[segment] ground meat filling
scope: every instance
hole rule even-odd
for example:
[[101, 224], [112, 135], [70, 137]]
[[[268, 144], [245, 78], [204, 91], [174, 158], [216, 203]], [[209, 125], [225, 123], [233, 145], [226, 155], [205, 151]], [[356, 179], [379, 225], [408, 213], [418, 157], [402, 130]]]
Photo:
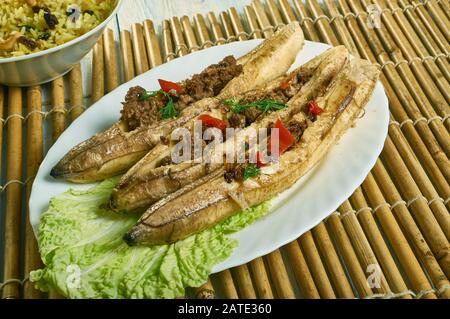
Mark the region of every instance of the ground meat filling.
[[226, 84], [242, 72], [242, 65], [237, 64], [237, 60], [232, 56], [227, 56], [222, 61], [217, 64], [212, 65], [199, 74], [194, 75], [192, 78], [181, 83], [184, 90], [183, 95], [187, 97], [180, 96], [180, 100], [183, 100], [188, 97], [192, 99], [191, 102], [208, 97], [212, 97], [218, 95], [222, 89], [226, 86]]
[[[296, 95], [304, 84], [309, 81], [313, 74], [310, 70], [305, 70], [289, 76], [285, 80], [287, 84], [269, 92], [265, 91], [259, 91], [248, 93], [239, 103], [246, 104], [262, 100], [273, 100], [282, 103], [287, 103], [292, 97]], [[263, 112], [256, 107], [250, 107], [238, 114], [234, 113], [228, 118], [230, 126], [234, 128], [243, 128], [255, 122], [257, 119]]]
[[[242, 72], [242, 65], [237, 64], [237, 60], [232, 56], [227, 56], [222, 61], [217, 64], [211, 65], [199, 74], [194, 75], [191, 79], [186, 80], [180, 83], [184, 91], [179, 95], [174, 95], [173, 98], [174, 105], [177, 111], [181, 111], [190, 104], [207, 97], [212, 97], [216, 95], [234, 78]], [[168, 98], [161, 94], [156, 95], [144, 100], [139, 98], [146, 92], [144, 88], [138, 86], [130, 88], [123, 103], [122, 115], [121, 119], [127, 126], [129, 130], [133, 130], [140, 126], [147, 126], [160, 121], [160, 109], [164, 107], [168, 102]]]
[[147, 91], [138, 85], [129, 89], [123, 103], [122, 115], [121, 119], [127, 126], [129, 130], [133, 130], [142, 125], [148, 125], [159, 121], [160, 117], [159, 110], [165, 106], [168, 99], [163, 95], [157, 95], [141, 102], [140, 97]]

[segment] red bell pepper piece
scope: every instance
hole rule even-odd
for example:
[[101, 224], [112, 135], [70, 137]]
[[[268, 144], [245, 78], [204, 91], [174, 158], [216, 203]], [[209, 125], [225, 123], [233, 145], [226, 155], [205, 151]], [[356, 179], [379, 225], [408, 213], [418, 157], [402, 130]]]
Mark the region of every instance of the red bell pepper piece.
[[319, 107], [316, 101], [310, 101], [308, 104], [308, 110], [309, 114], [316, 116], [317, 116], [323, 113], [324, 111], [323, 109]]
[[212, 127], [217, 128], [221, 130], [223, 130], [227, 127], [227, 123], [224, 121], [206, 114], [205, 114], [198, 116], [198, 120], [202, 121], [203, 124], [208, 127]]
[[[280, 154], [284, 153], [287, 149], [293, 145], [295, 141], [295, 138], [283, 124], [280, 119], [277, 119], [277, 120], [274, 127], [275, 128], [279, 130], [279, 142], [278, 140], [279, 148], [279, 154]], [[270, 140], [269, 141], [268, 150], [271, 150], [271, 146], [274, 141], [273, 139], [273, 135], [272, 135]]]
[[158, 79], [158, 81], [162, 90], [167, 93], [169, 93], [173, 90], [176, 91], [177, 94], [179, 94], [183, 92], [183, 88], [179, 84], [169, 81], [164, 80], [162, 79]]

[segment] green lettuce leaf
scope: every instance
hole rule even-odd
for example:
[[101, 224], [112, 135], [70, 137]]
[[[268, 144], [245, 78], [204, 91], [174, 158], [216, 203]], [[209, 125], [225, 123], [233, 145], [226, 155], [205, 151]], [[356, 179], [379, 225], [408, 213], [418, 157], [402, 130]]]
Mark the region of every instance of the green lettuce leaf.
[[41, 291], [55, 291], [69, 298], [172, 298], [183, 296], [186, 287], [198, 287], [207, 281], [213, 267], [230, 256], [238, 242], [227, 235], [238, 231], [266, 214], [269, 208], [267, 203], [242, 211], [216, 226], [172, 244], [148, 247], [129, 247], [122, 240], [122, 235], [135, 224], [139, 217], [115, 213], [101, 207], [109, 200], [110, 193], [119, 179], [115, 178], [106, 180], [88, 191], [71, 190], [50, 200], [49, 210], [42, 215], [39, 227], [38, 241], [40, 253], [45, 267], [30, 273], [30, 279]]

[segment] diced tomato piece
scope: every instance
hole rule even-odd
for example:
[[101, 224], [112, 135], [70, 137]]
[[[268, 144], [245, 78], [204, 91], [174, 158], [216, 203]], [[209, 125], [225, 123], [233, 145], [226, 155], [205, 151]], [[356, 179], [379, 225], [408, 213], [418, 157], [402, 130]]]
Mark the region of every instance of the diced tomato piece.
[[283, 81], [281, 82], [280, 87], [283, 91], [284, 90], [288, 89], [292, 81], [294, 76], [295, 76], [295, 74], [291, 74], [290, 76]]
[[172, 91], [176, 91], [177, 94], [179, 94], [183, 92], [183, 88], [179, 84], [169, 81], [164, 80], [162, 79], [158, 79], [158, 81], [162, 90], [167, 93], [169, 93]]
[[308, 104], [308, 110], [309, 114], [316, 116], [317, 116], [323, 113], [324, 111], [323, 109], [319, 107], [316, 101], [310, 101]]
[[221, 130], [223, 130], [228, 127], [226, 122], [222, 120], [211, 116], [206, 114], [205, 114], [198, 116], [198, 120], [202, 121], [203, 124], [208, 127], [212, 127], [217, 128]]
[[[287, 149], [293, 145], [295, 141], [295, 138], [283, 124], [280, 119], [277, 119], [277, 120], [274, 127], [275, 128], [279, 130], [279, 142], [278, 140], [279, 148], [279, 154], [280, 154], [284, 153]], [[273, 142], [273, 137], [272, 135], [269, 141], [268, 149], [271, 150], [271, 146]]]

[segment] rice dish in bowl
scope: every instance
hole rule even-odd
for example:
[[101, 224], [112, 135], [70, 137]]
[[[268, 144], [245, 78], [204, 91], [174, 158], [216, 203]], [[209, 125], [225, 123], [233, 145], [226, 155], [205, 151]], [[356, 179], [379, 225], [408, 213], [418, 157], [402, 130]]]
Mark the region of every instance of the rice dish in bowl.
[[112, 0], [0, 0], [0, 58], [14, 57], [21, 56], [55, 47], [70, 41], [88, 32], [97, 26], [109, 16], [116, 5], [116, 1]]

